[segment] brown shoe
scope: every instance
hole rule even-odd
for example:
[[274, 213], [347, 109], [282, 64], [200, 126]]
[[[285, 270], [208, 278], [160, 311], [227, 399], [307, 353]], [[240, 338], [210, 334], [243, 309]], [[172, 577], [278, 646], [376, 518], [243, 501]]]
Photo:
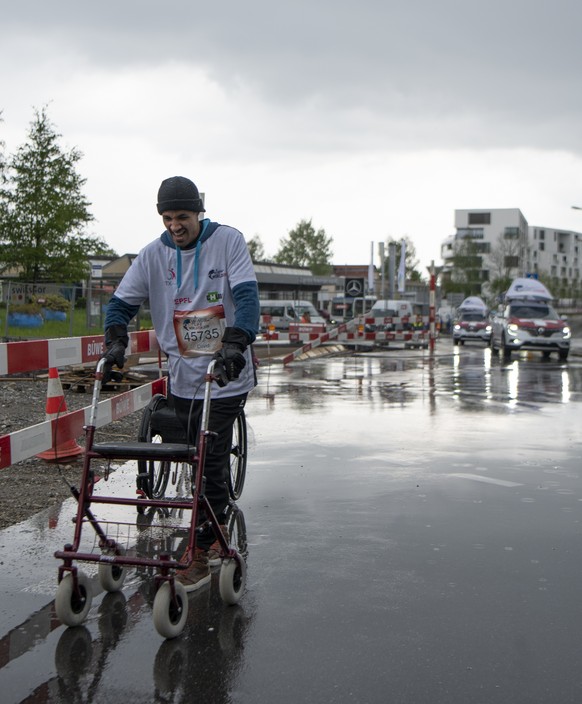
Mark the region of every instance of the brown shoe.
[[[210, 547], [208, 553], [208, 564], [213, 567], [221, 564], [221, 552], [222, 548], [218, 540], [215, 540], [213, 544]], [[230, 539], [228, 528], [226, 525], [220, 525], [221, 531], [227, 542], [228, 543]]]
[[[208, 561], [208, 554], [200, 548], [196, 548], [192, 562], [189, 567], [184, 570], [178, 572], [175, 579], [182, 584], [187, 592], [195, 591], [206, 584], [210, 582], [211, 576]], [[184, 557], [180, 561], [184, 561]]]

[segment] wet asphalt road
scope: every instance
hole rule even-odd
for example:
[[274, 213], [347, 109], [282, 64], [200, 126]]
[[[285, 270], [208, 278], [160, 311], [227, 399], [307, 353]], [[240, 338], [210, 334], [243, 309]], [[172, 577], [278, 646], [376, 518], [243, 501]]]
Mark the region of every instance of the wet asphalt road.
[[[0, 533], [3, 598], [0, 607], [0, 700], [4, 702], [190, 702], [262, 704], [441, 704], [564, 704], [582, 701], [581, 649], [582, 531], [581, 523], [582, 359], [572, 356], [567, 364], [530, 355], [505, 364], [481, 346], [454, 348], [445, 340], [434, 355], [418, 350], [314, 360], [285, 369], [276, 364], [260, 369], [260, 384], [247, 406], [250, 434], [248, 478], [236, 515], [237, 539], [248, 561], [247, 591], [238, 606], [226, 607], [219, 600], [216, 572], [211, 587], [190, 597], [189, 621], [181, 638], [164, 642], [152, 625], [153, 580], [146, 572], [131, 572], [121, 593], [104, 595], [99, 585], [85, 626], [67, 630], [56, 621], [53, 604], [58, 564], [52, 554], [72, 537], [73, 502]], [[144, 550], [157, 549], [166, 537], [147, 525], [138, 526], [130, 509], [116, 508], [108, 519], [127, 526]], [[115, 491], [132, 493], [135, 469], [130, 463], [109, 479]]]

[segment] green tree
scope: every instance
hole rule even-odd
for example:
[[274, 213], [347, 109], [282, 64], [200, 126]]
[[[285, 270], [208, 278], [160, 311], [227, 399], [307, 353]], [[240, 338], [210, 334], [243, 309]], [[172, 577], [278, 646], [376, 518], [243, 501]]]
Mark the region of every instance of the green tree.
[[263, 244], [259, 236], [255, 235], [254, 237], [250, 239], [247, 243], [247, 247], [251, 256], [252, 262], [265, 261], [265, 252]]
[[332, 237], [327, 236], [324, 229], [315, 230], [311, 220], [301, 220], [295, 228], [288, 233], [288, 237], [280, 240], [280, 247], [274, 258], [277, 263], [309, 267], [313, 274], [325, 275], [332, 271]]
[[88, 257], [92, 255], [107, 255], [114, 254], [100, 238], [85, 235], [85, 227], [94, 219], [89, 210], [90, 204], [82, 194], [82, 188], [86, 181], [76, 171], [76, 166], [83, 155], [76, 149], [66, 152], [58, 145], [60, 136], [55, 130], [44, 108], [36, 112], [28, 133], [28, 140], [7, 160], [6, 181], [1, 185], [0, 198], [3, 218], [0, 222], [0, 272], [16, 271], [20, 280], [32, 283], [47, 281], [70, 283], [86, 278], [88, 271]]
[[[7, 215], [6, 206], [6, 200], [4, 196], [6, 190], [5, 186], [7, 178], [6, 173], [6, 161], [4, 149], [5, 149], [5, 144], [3, 140], [0, 140], [0, 224], [5, 220]], [[3, 122], [2, 112], [0, 112], [0, 123]]]

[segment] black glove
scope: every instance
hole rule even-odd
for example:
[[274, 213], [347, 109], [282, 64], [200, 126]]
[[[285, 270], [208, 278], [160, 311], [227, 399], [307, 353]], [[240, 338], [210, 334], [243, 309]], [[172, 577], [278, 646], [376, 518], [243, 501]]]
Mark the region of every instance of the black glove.
[[105, 335], [106, 351], [103, 357], [105, 361], [103, 372], [102, 384], [106, 384], [112, 379], [119, 381], [121, 377], [120, 373], [113, 372], [112, 368], [114, 364], [121, 370], [125, 362], [125, 351], [129, 341], [126, 326], [120, 325], [114, 325], [106, 329]]
[[214, 358], [221, 369], [217, 370], [217, 382], [219, 386], [223, 387], [230, 381], [238, 378], [246, 363], [244, 352], [249, 342], [249, 338], [245, 332], [238, 328], [226, 328], [222, 340], [222, 348], [214, 354]]

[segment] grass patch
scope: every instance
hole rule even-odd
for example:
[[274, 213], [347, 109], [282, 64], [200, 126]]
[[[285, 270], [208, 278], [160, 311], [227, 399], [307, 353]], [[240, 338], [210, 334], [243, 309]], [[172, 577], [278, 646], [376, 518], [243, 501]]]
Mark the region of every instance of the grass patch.
[[[104, 315], [100, 320], [97, 316], [88, 322], [86, 309], [74, 309], [72, 321], [67, 311], [67, 321], [45, 320], [41, 327], [29, 328], [6, 325], [6, 309], [0, 309], [0, 333], [5, 340], [53, 339], [57, 338], [76, 337], [99, 335], [104, 334]], [[139, 317], [136, 325], [129, 328], [133, 330], [143, 330], [152, 328], [151, 319], [147, 317]]]

